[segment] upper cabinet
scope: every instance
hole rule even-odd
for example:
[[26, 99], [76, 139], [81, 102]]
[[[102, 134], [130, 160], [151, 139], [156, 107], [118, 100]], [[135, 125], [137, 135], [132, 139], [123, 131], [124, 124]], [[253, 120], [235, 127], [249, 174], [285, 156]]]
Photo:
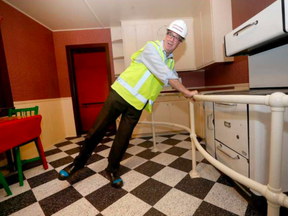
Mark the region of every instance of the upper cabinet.
[[125, 70], [124, 57], [123, 49], [123, 45], [122, 32], [121, 27], [112, 27], [111, 30], [112, 48], [113, 56], [114, 72], [116, 76], [118, 75]]
[[[142, 48], [148, 41], [153, 40], [161, 40], [165, 39], [166, 33], [166, 29], [174, 19], [153, 19], [149, 20], [143, 20], [123, 21], [121, 22], [123, 42], [123, 50], [125, 63], [125, 67], [129, 66], [131, 62], [131, 58], [132, 54]], [[188, 34], [185, 41], [180, 44], [174, 53], [175, 67], [177, 71], [183, 71], [194, 70], [196, 69], [195, 62], [195, 56], [193, 22], [193, 18], [180, 18], [185, 21], [188, 27]]]
[[197, 0], [193, 2], [193, 10], [194, 26], [195, 48], [195, 61], [196, 69], [200, 69], [214, 63], [232, 61], [235, 59], [225, 56], [224, 40], [224, 36], [232, 30], [232, 19], [231, 4], [231, 0]]

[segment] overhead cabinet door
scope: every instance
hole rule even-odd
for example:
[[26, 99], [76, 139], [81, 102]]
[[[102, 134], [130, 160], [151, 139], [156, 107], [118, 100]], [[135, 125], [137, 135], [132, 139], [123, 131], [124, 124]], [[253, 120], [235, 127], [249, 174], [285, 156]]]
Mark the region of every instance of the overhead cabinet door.
[[287, 14], [288, 10], [287, 8], [288, 0], [278, 0], [272, 4], [268, 7], [250, 19], [225, 36], [225, 47], [227, 56], [232, 56], [249, 54], [250, 55], [255, 54], [259, 52], [264, 51], [274, 45], [276, 46], [280, 43], [283, 38], [287, 37]]

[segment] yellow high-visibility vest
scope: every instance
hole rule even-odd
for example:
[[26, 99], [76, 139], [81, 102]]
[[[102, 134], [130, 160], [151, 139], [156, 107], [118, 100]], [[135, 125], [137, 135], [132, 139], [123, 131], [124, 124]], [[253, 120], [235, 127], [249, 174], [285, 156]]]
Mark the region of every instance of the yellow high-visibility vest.
[[[145, 47], [148, 43], [152, 43], [159, 53], [164, 63], [165, 62], [164, 53], [161, 46], [160, 41], [149, 41], [145, 46], [138, 51], [133, 54], [131, 58], [132, 61], [130, 65], [116, 80], [111, 87], [124, 99], [138, 110], [142, 110], [144, 106], [147, 111], [150, 112], [152, 111], [152, 106], [162, 89], [164, 84], [153, 74], [151, 73], [143, 63], [139, 63], [135, 61], [136, 57], [143, 51]], [[173, 71], [174, 65], [174, 60], [170, 58], [166, 65]]]

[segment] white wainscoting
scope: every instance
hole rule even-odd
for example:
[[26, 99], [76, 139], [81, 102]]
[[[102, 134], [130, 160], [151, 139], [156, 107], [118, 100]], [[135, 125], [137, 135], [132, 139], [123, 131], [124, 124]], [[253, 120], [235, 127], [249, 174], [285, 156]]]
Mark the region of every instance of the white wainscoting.
[[[36, 106], [39, 106], [39, 114], [42, 115], [42, 121], [41, 125], [42, 129], [41, 139], [43, 146], [44, 150], [46, 150], [66, 137], [72, 136], [76, 136], [76, 132], [73, 113], [72, 100], [71, 98], [57, 98], [55, 99], [36, 100], [30, 101], [22, 101], [14, 102], [15, 108], [24, 108]], [[24, 159], [30, 158], [38, 155], [36, 148], [34, 144], [29, 144], [21, 148], [21, 157]]]

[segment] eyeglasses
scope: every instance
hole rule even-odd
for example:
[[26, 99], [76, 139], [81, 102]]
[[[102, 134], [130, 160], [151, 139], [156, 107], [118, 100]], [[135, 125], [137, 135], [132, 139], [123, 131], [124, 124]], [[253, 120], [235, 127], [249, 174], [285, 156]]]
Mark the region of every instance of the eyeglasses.
[[177, 41], [182, 42], [183, 41], [182, 37], [175, 35], [171, 32], [167, 32], [167, 35], [169, 39], [172, 39], [173, 37], [173, 41], [175, 39]]

